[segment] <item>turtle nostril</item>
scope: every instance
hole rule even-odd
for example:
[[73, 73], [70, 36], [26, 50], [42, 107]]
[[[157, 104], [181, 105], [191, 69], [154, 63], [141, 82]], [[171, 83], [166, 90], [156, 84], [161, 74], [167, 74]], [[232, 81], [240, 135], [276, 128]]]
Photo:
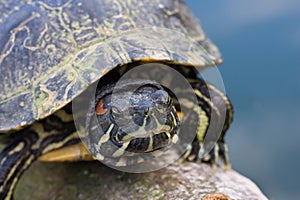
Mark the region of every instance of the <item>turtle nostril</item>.
[[145, 116], [148, 116], [149, 112], [149, 110], [145, 110], [144, 113]]

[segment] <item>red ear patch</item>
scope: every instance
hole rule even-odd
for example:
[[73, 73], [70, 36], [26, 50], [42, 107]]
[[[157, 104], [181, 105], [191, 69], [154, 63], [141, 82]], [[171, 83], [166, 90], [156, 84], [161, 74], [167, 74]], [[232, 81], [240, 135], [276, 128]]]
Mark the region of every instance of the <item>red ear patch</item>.
[[103, 108], [103, 100], [101, 99], [98, 103], [96, 107], [96, 114], [101, 115], [105, 114], [107, 111], [107, 109]]

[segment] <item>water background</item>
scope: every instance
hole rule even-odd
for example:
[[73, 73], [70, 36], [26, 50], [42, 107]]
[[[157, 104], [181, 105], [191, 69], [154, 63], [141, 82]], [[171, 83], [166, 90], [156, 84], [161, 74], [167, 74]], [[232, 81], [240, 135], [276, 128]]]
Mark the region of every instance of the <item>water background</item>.
[[254, 180], [270, 199], [300, 199], [300, 119], [300, 0], [254, 0], [250, 1], [230, 0], [201, 1], [197, 0], [187, 0], [186, 2], [201, 21], [203, 29], [212, 40], [216, 43], [224, 57], [224, 63], [220, 68], [227, 92], [233, 103], [235, 110], [235, 120], [228, 133], [227, 140], [230, 146], [230, 154], [234, 169]]

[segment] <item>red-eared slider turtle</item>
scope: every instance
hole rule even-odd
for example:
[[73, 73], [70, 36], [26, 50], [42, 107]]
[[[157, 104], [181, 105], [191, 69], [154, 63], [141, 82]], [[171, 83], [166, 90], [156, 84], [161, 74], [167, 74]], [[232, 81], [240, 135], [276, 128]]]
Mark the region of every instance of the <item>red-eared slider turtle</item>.
[[[109, 141], [117, 146], [113, 157], [121, 157], [125, 151], [153, 154], [176, 140], [181, 124], [181, 119], [186, 117], [198, 127], [192, 131], [196, 136], [192, 146], [183, 157], [189, 160], [200, 160], [212, 163], [218, 162], [219, 154], [228, 166], [227, 148], [224, 142], [224, 135], [232, 119], [232, 107], [226, 96], [213, 86], [200, 79], [195, 66], [202, 68], [219, 64], [223, 62], [218, 50], [204, 34], [197, 20], [181, 0], [92, 0], [88, 1], [54, 0], [23, 0], [21, 1], [0, 1], [0, 8], [0, 132], [0, 141], [7, 144], [0, 154], [0, 199], [10, 199], [17, 182], [24, 171], [38, 158], [48, 161], [87, 160], [94, 158], [101, 160], [104, 156], [99, 149], [112, 150], [105, 145]], [[183, 117], [178, 117], [181, 109], [171, 91], [154, 81], [148, 80], [132, 79], [115, 84], [128, 69], [150, 63], [157, 63], [166, 65], [182, 74], [189, 82], [197, 99], [196, 104], [186, 99], [181, 107], [187, 107], [191, 114], [183, 113]], [[73, 121], [71, 101], [99, 79], [94, 100], [89, 106], [85, 130], [91, 132], [91, 136], [96, 142], [95, 148], [96, 154], [92, 156], [81, 144]], [[215, 147], [208, 158], [197, 158], [198, 152], [204, 152], [203, 140], [210, 125], [219, 128], [220, 134]], [[128, 113], [124, 109], [124, 87], [141, 85], [130, 98]], [[116, 118], [125, 125], [128, 120], [134, 120], [136, 127], [130, 127], [125, 131], [120, 129], [116, 123]], [[95, 115], [103, 130], [103, 135], [97, 135], [91, 120]], [[219, 110], [225, 109], [224, 121], [211, 123], [211, 114], [216, 112], [218, 119], [222, 117]], [[174, 81], [166, 73], [162, 76], [167, 82]], [[111, 98], [115, 85], [118, 98]], [[156, 127], [162, 125], [162, 115], [165, 121], [161, 130]], [[73, 153], [76, 147], [81, 148], [80, 153]], [[121, 160], [117, 164], [127, 165], [127, 161]], [[157, 75], [163, 75], [158, 70]]]

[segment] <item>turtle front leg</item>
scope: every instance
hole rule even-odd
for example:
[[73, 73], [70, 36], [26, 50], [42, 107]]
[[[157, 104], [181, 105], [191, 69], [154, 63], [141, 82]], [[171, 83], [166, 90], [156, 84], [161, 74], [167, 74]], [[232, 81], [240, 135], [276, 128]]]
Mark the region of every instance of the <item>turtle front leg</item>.
[[[197, 131], [197, 134], [193, 142], [188, 148], [186, 152], [183, 157], [184, 158], [189, 161], [198, 161], [202, 162], [209, 163], [213, 166], [219, 165], [223, 162], [228, 169], [231, 165], [229, 159], [228, 151], [228, 147], [224, 140], [225, 134], [231, 123], [233, 119], [233, 109], [229, 99], [222, 92], [212, 85], [200, 79], [196, 80], [192, 80], [191, 84], [194, 90], [198, 100], [199, 111], [198, 112], [198, 119], [199, 127]], [[190, 115], [195, 115], [196, 112], [192, 113], [191, 111]], [[186, 120], [190, 120], [188, 115]]]
[[33, 152], [31, 147], [35, 144], [38, 139], [37, 133], [30, 131], [25, 130], [18, 133], [18, 136], [0, 152], [0, 200], [9, 200], [13, 199], [13, 192], [16, 185], [19, 179], [22, 174], [32, 163], [36, 158], [36, 154]]
[[213, 148], [209, 151], [206, 149], [203, 141], [199, 141], [196, 137], [192, 144], [188, 146], [186, 151], [182, 157], [181, 159], [182, 159], [193, 162], [199, 162], [208, 163], [212, 166], [214, 167], [222, 165], [222, 162], [225, 166], [225, 168], [231, 168], [231, 163], [229, 158], [228, 145], [222, 141], [218, 141], [218, 142], [214, 144]]
[[224, 164], [225, 166], [225, 168], [231, 168], [231, 163], [229, 159], [228, 146], [226, 143], [222, 142], [218, 141], [220, 142], [217, 142], [210, 152], [202, 157], [199, 157], [199, 154], [198, 156], [199, 160], [200, 158], [202, 162], [206, 162], [211, 164], [213, 166], [219, 166]]
[[11, 200], [13, 197], [13, 193], [16, 186], [23, 173], [27, 170], [36, 159], [47, 152], [73, 144], [77, 143], [81, 140], [78, 137], [71, 113], [66, 113], [64, 110], [60, 110], [49, 117], [33, 124], [32, 126], [14, 133], [11, 137], [11, 142], [9, 142], [5, 148], [0, 151], [0, 200]]

